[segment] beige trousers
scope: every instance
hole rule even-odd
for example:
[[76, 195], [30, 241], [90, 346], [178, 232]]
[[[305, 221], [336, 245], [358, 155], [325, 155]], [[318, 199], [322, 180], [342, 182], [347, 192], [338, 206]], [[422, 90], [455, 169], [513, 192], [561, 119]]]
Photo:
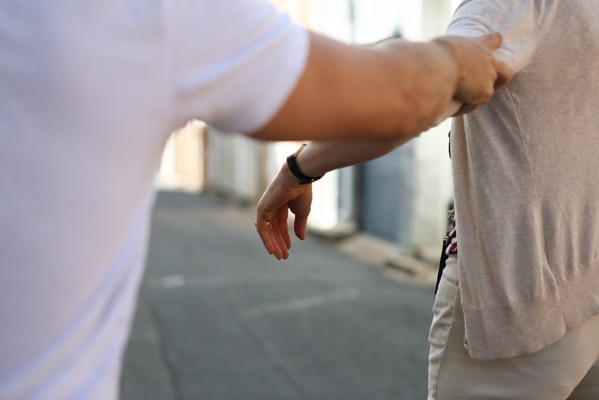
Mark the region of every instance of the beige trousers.
[[536, 353], [500, 360], [480, 360], [469, 357], [464, 346], [464, 322], [457, 277], [457, 257], [453, 256], [448, 259], [434, 304], [434, 316], [429, 338], [430, 347], [428, 400], [480, 400], [484, 399], [509, 400], [599, 400], [599, 316], [595, 316], [574, 329], [568, 330], [564, 337], [552, 345]]

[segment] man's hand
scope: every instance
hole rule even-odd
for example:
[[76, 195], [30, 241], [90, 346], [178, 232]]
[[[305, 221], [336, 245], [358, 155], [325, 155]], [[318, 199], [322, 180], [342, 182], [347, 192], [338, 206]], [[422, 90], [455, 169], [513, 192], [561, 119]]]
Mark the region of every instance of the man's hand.
[[288, 259], [291, 241], [288, 229], [288, 217], [289, 211], [295, 214], [294, 230], [297, 238], [304, 240], [308, 216], [310, 212], [312, 200], [312, 184], [303, 185], [297, 184], [297, 179], [291, 173], [285, 163], [280, 171], [263, 194], [257, 205], [256, 226], [257, 231], [267, 251], [278, 259]]
[[457, 114], [468, 112], [480, 105], [488, 102], [496, 90], [507, 84], [513, 77], [513, 72], [511, 68], [494, 57], [492, 52], [501, 46], [502, 38], [500, 34], [495, 33], [472, 39], [463, 37], [449, 36], [436, 39], [435, 41], [449, 50], [457, 64], [459, 73], [458, 84], [454, 98], [464, 104]]

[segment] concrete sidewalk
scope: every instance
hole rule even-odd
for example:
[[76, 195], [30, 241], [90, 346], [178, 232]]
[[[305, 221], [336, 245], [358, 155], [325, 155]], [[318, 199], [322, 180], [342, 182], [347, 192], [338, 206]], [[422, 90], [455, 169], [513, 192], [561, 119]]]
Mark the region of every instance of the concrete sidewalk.
[[213, 196], [176, 193], [160, 193], [155, 210], [147, 273], [144, 280], [134, 327], [125, 359], [121, 395], [122, 400], [335, 400], [421, 400], [426, 398], [427, 338], [434, 298], [432, 286], [434, 271], [429, 265], [393, 255], [393, 247], [360, 235], [337, 243], [313, 237], [303, 242], [295, 239], [289, 261], [278, 261], [265, 252], [254, 229], [254, 209], [227, 205]]

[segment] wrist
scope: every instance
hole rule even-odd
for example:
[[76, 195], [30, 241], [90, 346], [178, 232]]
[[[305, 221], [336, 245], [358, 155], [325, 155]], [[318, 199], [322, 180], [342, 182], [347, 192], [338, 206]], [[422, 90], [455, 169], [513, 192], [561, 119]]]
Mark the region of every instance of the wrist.
[[318, 176], [310, 176], [304, 173], [300, 167], [297, 159], [299, 155], [302, 151], [306, 145], [302, 144], [294, 153], [287, 157], [286, 165], [288, 170], [301, 185], [310, 184], [322, 178], [325, 174]]
[[432, 41], [437, 47], [443, 55], [444, 57], [445, 72], [449, 74], [451, 78], [450, 80], [454, 83], [454, 93], [458, 88], [463, 78], [463, 73], [460, 62], [459, 53], [452, 41], [450, 37], [438, 37]]

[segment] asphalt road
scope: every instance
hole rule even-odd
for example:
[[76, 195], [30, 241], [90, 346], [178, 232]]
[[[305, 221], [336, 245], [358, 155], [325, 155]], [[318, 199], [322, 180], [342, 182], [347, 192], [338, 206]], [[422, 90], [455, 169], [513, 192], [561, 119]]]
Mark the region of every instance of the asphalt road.
[[368, 262], [369, 257], [356, 257], [341, 249], [343, 244], [316, 237], [294, 242], [291, 259], [279, 262], [264, 251], [253, 226], [253, 207], [232, 206], [214, 196], [163, 192], [159, 195], [154, 214], [151, 245], [134, 326], [124, 362], [121, 400], [422, 400], [426, 398], [427, 338], [434, 298], [430, 284], [409, 284], [390, 278], [389, 267], [380, 262]]

